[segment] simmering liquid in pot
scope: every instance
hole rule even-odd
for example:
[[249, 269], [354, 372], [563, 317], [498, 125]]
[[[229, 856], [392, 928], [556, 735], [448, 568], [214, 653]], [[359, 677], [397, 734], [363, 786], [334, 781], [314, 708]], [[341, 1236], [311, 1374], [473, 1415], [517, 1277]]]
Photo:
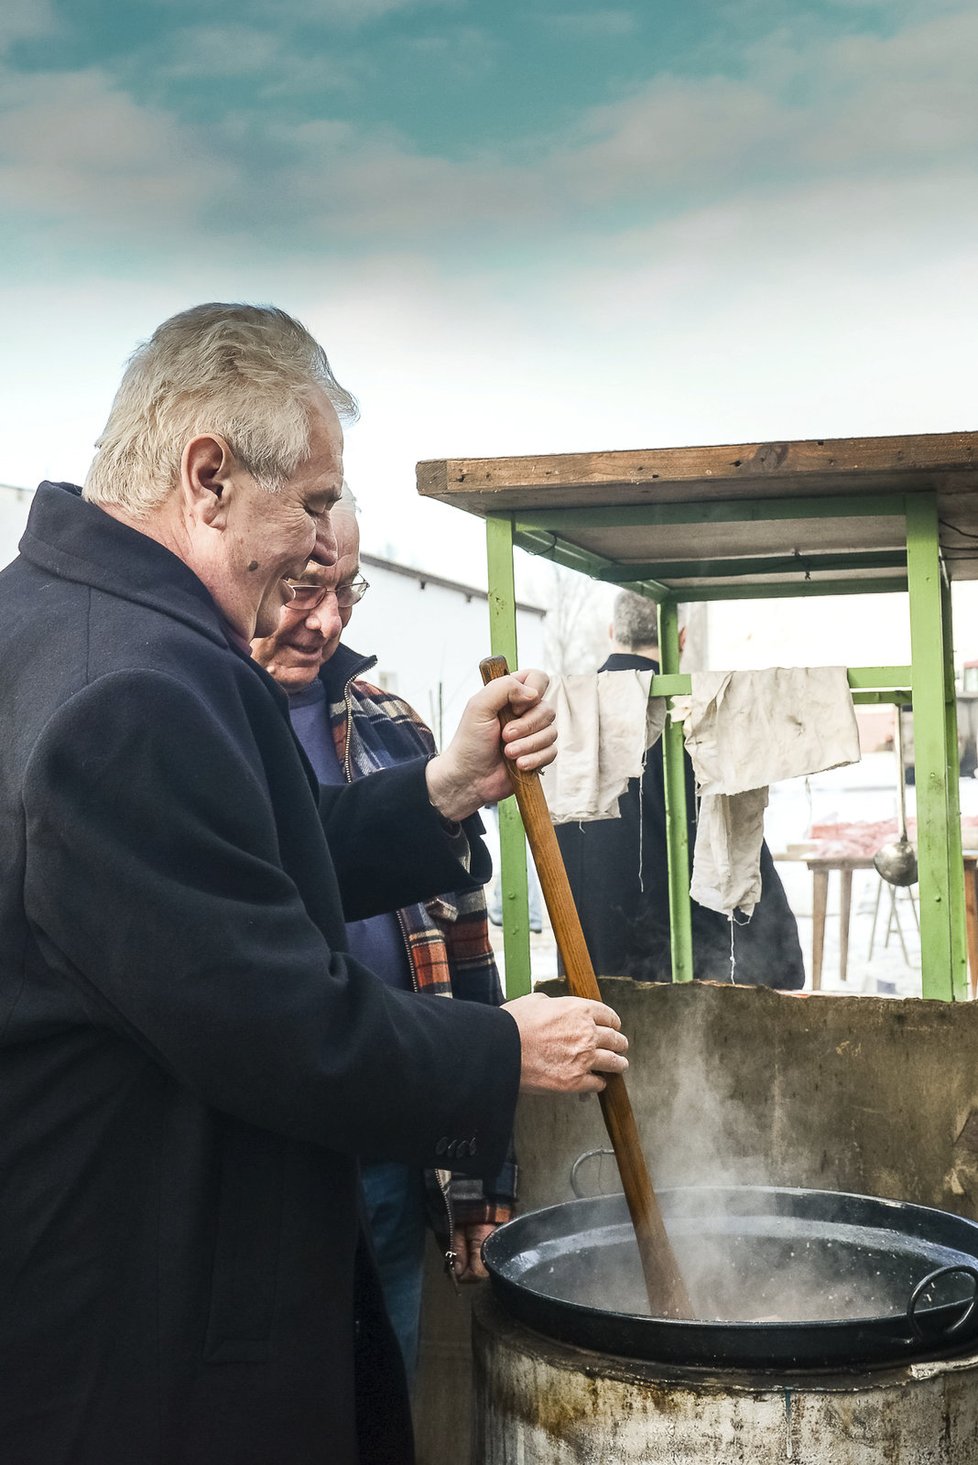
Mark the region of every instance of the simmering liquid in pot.
[[[812, 1237], [810, 1225], [780, 1216], [773, 1235], [770, 1222], [739, 1218], [736, 1231], [712, 1230], [699, 1220], [691, 1227], [680, 1220], [670, 1223], [670, 1235], [698, 1320], [730, 1322], [792, 1322], [849, 1320], [903, 1314], [914, 1286], [928, 1271], [947, 1264], [947, 1251], [935, 1247], [932, 1259], [924, 1255], [918, 1239], [913, 1250], [903, 1248], [890, 1232], [835, 1225]], [[608, 1228], [577, 1245], [549, 1243], [538, 1248], [522, 1276], [524, 1284], [545, 1295], [591, 1308], [634, 1315], [648, 1315], [643, 1278], [634, 1238], [627, 1227]], [[968, 1297], [968, 1283], [948, 1277], [925, 1303], [948, 1303]]]

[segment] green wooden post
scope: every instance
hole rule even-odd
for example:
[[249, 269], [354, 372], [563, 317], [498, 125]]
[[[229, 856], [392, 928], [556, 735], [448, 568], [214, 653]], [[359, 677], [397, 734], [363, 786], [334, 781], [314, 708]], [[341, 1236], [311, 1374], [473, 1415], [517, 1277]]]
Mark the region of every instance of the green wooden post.
[[[510, 796], [498, 804], [506, 996], [511, 998], [529, 993], [531, 988], [530, 941], [525, 833], [514, 798]], [[512, 516], [490, 516], [486, 522], [490, 642], [492, 654], [505, 656], [511, 670], [518, 669]]]
[[945, 752], [947, 772], [949, 839], [948, 847], [952, 969], [952, 993], [955, 1000], [967, 1000], [971, 994], [968, 979], [962, 831], [960, 808], [960, 761], [958, 745], [957, 706], [954, 670], [954, 655], [950, 589], [946, 576], [942, 573], [940, 585], [941, 592], [942, 624], [945, 659]]
[[922, 492], [906, 496], [907, 558], [910, 606], [916, 797], [922, 979], [922, 996], [942, 1000], [967, 998], [967, 992], [956, 739], [954, 734], [953, 769], [950, 765], [949, 731], [955, 724], [953, 677], [949, 686], [950, 648], [946, 643], [947, 614], [939, 552], [936, 496]]
[[[667, 719], [663, 737], [664, 782], [667, 842], [672, 977], [674, 982], [689, 982], [693, 976], [688, 836], [682, 726]], [[680, 656], [677, 607], [674, 600], [668, 599], [659, 603], [659, 643], [662, 674], [678, 674]]]

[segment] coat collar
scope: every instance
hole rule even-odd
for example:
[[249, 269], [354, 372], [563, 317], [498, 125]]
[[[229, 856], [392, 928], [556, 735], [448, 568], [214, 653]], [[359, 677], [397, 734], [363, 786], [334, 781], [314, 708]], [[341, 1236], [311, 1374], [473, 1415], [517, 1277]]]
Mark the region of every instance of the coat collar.
[[41, 482], [31, 505], [27, 526], [18, 548], [22, 556], [37, 567], [58, 576], [153, 609], [181, 621], [220, 645], [229, 644], [220, 613], [207, 588], [181, 559], [157, 541], [118, 520], [81, 497], [81, 490], [73, 484]]
[[343, 699], [349, 682], [377, 664], [377, 656], [364, 656], [356, 652], [341, 642], [331, 657], [321, 668], [318, 674], [325, 686], [329, 700], [335, 702]]
[[659, 674], [659, 664], [654, 659], [632, 653], [611, 653], [598, 672], [628, 670], [652, 670], [654, 674]]

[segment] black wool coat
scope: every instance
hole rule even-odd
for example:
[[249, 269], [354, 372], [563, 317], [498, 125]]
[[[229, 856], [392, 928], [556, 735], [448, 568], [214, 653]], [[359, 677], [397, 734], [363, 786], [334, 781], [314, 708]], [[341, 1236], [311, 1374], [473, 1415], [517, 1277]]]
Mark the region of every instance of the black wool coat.
[[[286, 700], [262, 670], [228, 644], [212, 598], [179, 558], [60, 485], [41, 485], [17, 560], [0, 575], [0, 1461], [14, 1465], [349, 1465], [361, 1461], [394, 1465], [412, 1458], [402, 1373], [367, 1262], [359, 1295], [354, 1286], [359, 1229], [356, 1155], [491, 1174], [504, 1162], [519, 1079], [519, 1038], [509, 1014], [476, 1004], [431, 1002], [393, 990], [343, 955], [344, 921], [472, 883], [426, 794], [422, 760], [347, 787], [321, 791], [290, 729]], [[484, 878], [488, 860], [475, 840], [474, 875]], [[355, 1353], [370, 1354], [355, 1378]]]
[[[619, 801], [619, 819], [558, 825], [556, 833], [593, 965], [600, 975], [628, 975], [638, 980], [671, 981], [671, 962], [664, 777], [661, 745], [651, 749], [642, 777], [630, 780]], [[798, 990], [804, 985], [804, 967], [795, 920], [766, 842], [762, 844], [760, 867], [763, 891], [749, 922], [734, 929], [735, 982]], [[694, 975], [697, 979], [730, 981], [731, 927], [726, 917], [693, 902], [691, 908]], [[695, 840], [695, 781], [691, 762], [684, 751], [690, 870]], [[619, 653], [609, 657], [601, 670], [658, 670], [656, 663], [643, 656]]]

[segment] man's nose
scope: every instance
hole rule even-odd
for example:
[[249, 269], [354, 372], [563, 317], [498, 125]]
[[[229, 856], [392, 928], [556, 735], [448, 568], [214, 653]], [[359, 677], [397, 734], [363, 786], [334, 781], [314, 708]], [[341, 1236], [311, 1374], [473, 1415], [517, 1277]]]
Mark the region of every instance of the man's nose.
[[337, 628], [342, 628], [342, 624], [335, 590], [329, 590], [322, 601], [309, 612], [306, 617], [306, 624], [309, 629], [316, 631], [326, 639], [337, 633]]
[[336, 535], [330, 520], [330, 515], [326, 514], [318, 524], [315, 543], [310, 558], [315, 562], [326, 567], [334, 566], [338, 559]]

